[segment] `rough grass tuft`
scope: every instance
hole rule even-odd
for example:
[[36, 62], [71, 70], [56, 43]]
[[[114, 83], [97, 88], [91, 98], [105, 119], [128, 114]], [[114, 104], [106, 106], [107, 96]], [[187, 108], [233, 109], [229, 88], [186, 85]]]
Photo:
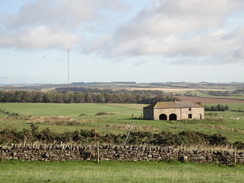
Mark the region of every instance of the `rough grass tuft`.
[[81, 124], [81, 123], [78, 119], [67, 117], [62, 116], [59, 116], [55, 117], [28, 117], [28, 118], [26, 122], [26, 123], [31, 124], [40, 124], [51, 125], [55, 125], [72, 126], [80, 126]]
[[114, 113], [101, 112], [100, 112], [95, 115], [114, 115]]

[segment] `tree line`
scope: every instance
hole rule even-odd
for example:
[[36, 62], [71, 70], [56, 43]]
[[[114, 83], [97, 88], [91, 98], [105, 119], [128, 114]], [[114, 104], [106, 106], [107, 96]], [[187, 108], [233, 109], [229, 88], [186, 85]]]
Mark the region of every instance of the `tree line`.
[[30, 91], [0, 91], [0, 102], [5, 102], [28, 103], [141, 103], [150, 104], [154, 102], [163, 101], [171, 101], [178, 100], [177, 98], [165, 95], [158, 95], [155, 97], [150, 97], [150, 94], [145, 92], [132, 92], [128, 91], [118, 92], [96, 92], [89, 91], [83, 92], [73, 92], [69, 91], [65, 92], [54, 91], [50, 92]]
[[228, 91], [209, 91], [207, 92], [209, 95], [216, 96], [230, 96], [231, 93]]
[[204, 106], [205, 111], [228, 111], [229, 110], [229, 106], [227, 105], [223, 106], [222, 104], [219, 104], [215, 106]]
[[201, 92], [206, 93], [213, 96], [231, 96], [233, 94], [243, 94], [244, 92], [244, 88], [240, 88], [238, 89], [237, 89], [233, 91], [209, 91], [205, 92], [207, 91], [203, 91]]
[[159, 90], [130, 90], [130, 91], [123, 89], [118, 90], [106, 89], [93, 88], [83, 87], [74, 87], [66, 88], [68, 87], [65, 87], [61, 88], [56, 88], [55, 90], [60, 92], [64, 92], [63, 93], [68, 91], [77, 92], [81, 92], [88, 93], [86, 92], [99, 93], [129, 93], [127, 92], [132, 93], [139, 94], [146, 93], [152, 95], [157, 95], [164, 94], [164, 92]]

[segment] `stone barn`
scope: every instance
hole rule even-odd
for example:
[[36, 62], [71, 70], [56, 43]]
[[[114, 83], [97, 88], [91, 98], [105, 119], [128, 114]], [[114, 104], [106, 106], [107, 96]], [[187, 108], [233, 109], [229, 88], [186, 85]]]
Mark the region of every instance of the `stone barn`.
[[204, 119], [204, 107], [195, 103], [192, 103], [188, 101], [175, 101], [173, 102], [158, 102], [155, 104], [150, 105], [143, 108], [143, 118], [147, 120], [178, 120], [195, 119], [200, 120]]

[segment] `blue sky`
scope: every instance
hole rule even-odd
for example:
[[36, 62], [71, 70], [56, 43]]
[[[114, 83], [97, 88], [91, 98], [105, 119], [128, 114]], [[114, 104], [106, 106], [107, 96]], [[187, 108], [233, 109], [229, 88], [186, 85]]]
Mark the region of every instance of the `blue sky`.
[[100, 82], [123, 81], [148, 82], [199, 82], [203, 81], [212, 82], [244, 82], [244, 19], [244, 0], [238, 0], [118, 0], [21, 0], [0, 0], [0, 84], [31, 83], [68, 83], [67, 72], [68, 47], [70, 51], [70, 82]]

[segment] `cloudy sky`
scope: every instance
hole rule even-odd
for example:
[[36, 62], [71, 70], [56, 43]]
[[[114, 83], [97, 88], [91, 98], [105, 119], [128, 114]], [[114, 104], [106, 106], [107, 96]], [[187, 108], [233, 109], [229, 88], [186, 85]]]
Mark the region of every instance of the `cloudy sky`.
[[244, 0], [20, 0], [0, 0], [0, 84], [27, 83], [68, 83], [68, 48], [69, 50], [70, 82], [99, 82], [122, 81], [149, 82], [199, 82], [203, 81], [214, 82], [244, 82]]

